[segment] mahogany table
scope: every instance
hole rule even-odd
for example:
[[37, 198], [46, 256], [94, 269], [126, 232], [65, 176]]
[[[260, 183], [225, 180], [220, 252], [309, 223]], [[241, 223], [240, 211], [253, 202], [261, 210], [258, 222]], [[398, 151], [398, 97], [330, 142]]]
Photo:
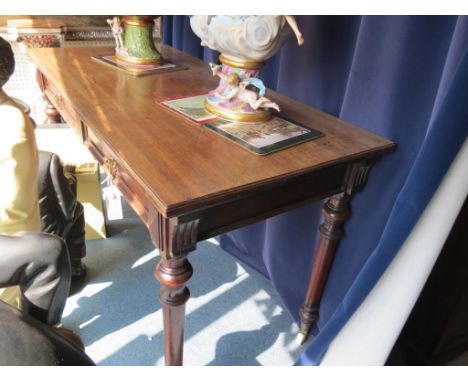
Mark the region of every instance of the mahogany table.
[[153, 243], [160, 251], [162, 258], [154, 273], [161, 285], [159, 296], [163, 309], [165, 361], [167, 365], [181, 365], [183, 357], [183, 339], [186, 301], [190, 298], [186, 284], [193, 274], [187, 255], [196, 248], [197, 242], [330, 196], [323, 209], [324, 222], [320, 228], [320, 236], [305, 302], [300, 312], [302, 341], [318, 317], [318, 308], [332, 260], [342, 233], [342, 226], [350, 215], [350, 197], [363, 187], [373, 163], [395, 146], [392, 142], [270, 90], [268, 96], [281, 106], [283, 116], [322, 132], [323, 137], [265, 156], [257, 156], [204, 127], [158, 104], [157, 100], [204, 93], [214, 88], [217, 82], [206, 63], [169, 47], [163, 47], [164, 58], [189, 68], [187, 70], [135, 77], [91, 60], [91, 55], [112, 54], [109, 48], [63, 48], [30, 49], [29, 54], [42, 74], [47, 96], [58, 109], [65, 120], [73, 127], [96, 158], [112, 176], [113, 181], [148, 228]]

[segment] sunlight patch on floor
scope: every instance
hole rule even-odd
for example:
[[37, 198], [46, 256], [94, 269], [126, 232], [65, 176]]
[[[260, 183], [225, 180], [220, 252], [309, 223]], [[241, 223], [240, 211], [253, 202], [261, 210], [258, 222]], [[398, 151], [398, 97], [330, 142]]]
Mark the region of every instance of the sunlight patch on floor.
[[101, 317], [101, 315], [99, 314], [97, 315], [96, 315], [90, 319], [79, 325], [79, 328], [82, 329], [86, 327], [88, 325], [92, 323]]
[[217, 246], [219, 246], [219, 242], [214, 238], [209, 238], [211, 239], [207, 239], [206, 241]]
[[162, 312], [159, 310], [154, 313], [148, 315], [126, 326], [104, 336], [98, 340], [86, 347], [86, 353], [98, 364], [104, 360], [133, 342], [142, 339], [146, 342], [152, 341], [156, 335], [161, 334], [161, 328], [159, 323], [162, 323]]
[[131, 267], [131, 269], [134, 269], [150, 261], [159, 255], [159, 251], [157, 250], [155, 250], [139, 258]]
[[79, 299], [85, 297], [89, 298], [99, 293], [103, 290], [107, 288], [112, 285], [112, 282], [104, 282], [100, 283], [94, 283], [86, 285], [80, 293], [79, 295], [71, 296], [67, 299], [67, 302], [62, 317], [65, 318], [68, 316], [76, 309], [80, 306], [78, 302]]

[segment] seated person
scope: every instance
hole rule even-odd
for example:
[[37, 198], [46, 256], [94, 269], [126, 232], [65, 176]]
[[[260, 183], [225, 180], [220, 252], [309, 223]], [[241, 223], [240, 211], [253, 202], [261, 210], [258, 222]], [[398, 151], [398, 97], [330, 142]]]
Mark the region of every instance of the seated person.
[[[2, 123], [0, 127], [0, 180], [2, 185], [0, 189], [0, 234], [12, 235], [24, 231], [36, 232], [41, 231], [56, 234], [65, 239], [69, 248], [73, 276], [85, 276], [85, 267], [81, 260], [85, 255], [84, 228], [83, 208], [77, 200], [69, 182], [63, 172], [63, 168], [57, 156], [49, 153], [38, 154], [34, 133], [34, 123], [22, 110], [20, 106], [1, 89], [13, 73], [15, 64], [13, 52], [9, 44], [0, 36], [0, 119]], [[39, 164], [39, 159], [44, 161]]]
[[61, 326], [60, 322], [70, 286], [70, 263], [66, 243], [56, 235], [31, 232], [17, 235], [0, 235], [0, 287], [14, 285], [20, 285], [20, 311], [1, 301], [0, 302], [0, 366], [10, 365], [94, 365], [84, 352], [84, 347], [79, 337], [71, 331]]

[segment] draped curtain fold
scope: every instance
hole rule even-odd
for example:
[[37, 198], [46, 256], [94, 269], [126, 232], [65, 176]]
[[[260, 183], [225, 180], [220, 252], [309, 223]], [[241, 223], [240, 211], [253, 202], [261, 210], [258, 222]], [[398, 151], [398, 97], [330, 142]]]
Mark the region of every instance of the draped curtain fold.
[[[268, 87], [394, 141], [398, 148], [374, 166], [366, 187], [352, 199], [353, 216], [345, 227], [345, 236], [339, 246], [322, 299], [315, 339], [297, 364], [318, 364], [329, 344], [378, 280], [412, 229], [467, 135], [468, 129], [468, 16], [299, 16], [297, 20], [306, 42], [301, 48], [292, 37], [277, 55], [270, 59], [260, 75]], [[315, 203], [296, 210], [221, 236], [220, 243], [224, 249], [270, 278], [282, 302], [295, 321], [304, 298], [321, 218], [321, 203]], [[218, 53], [200, 46], [200, 41], [191, 31], [188, 17], [166, 16], [164, 20], [163, 42], [208, 61], [216, 61]]]

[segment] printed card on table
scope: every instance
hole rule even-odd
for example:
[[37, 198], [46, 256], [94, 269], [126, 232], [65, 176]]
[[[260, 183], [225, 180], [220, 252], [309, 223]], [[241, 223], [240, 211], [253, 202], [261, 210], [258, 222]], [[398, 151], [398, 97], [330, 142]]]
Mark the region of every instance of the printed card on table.
[[168, 107], [192, 120], [199, 123], [203, 123], [217, 119], [219, 118], [210, 113], [205, 109], [204, 102], [207, 94], [193, 96], [171, 99], [161, 101], [162, 104]]
[[230, 139], [251, 151], [259, 155], [264, 155], [290, 147], [294, 145], [320, 137], [322, 133], [308, 127], [304, 127], [280, 117], [274, 116], [270, 121], [259, 123], [241, 123], [225, 120], [219, 120], [204, 124], [205, 126]]

